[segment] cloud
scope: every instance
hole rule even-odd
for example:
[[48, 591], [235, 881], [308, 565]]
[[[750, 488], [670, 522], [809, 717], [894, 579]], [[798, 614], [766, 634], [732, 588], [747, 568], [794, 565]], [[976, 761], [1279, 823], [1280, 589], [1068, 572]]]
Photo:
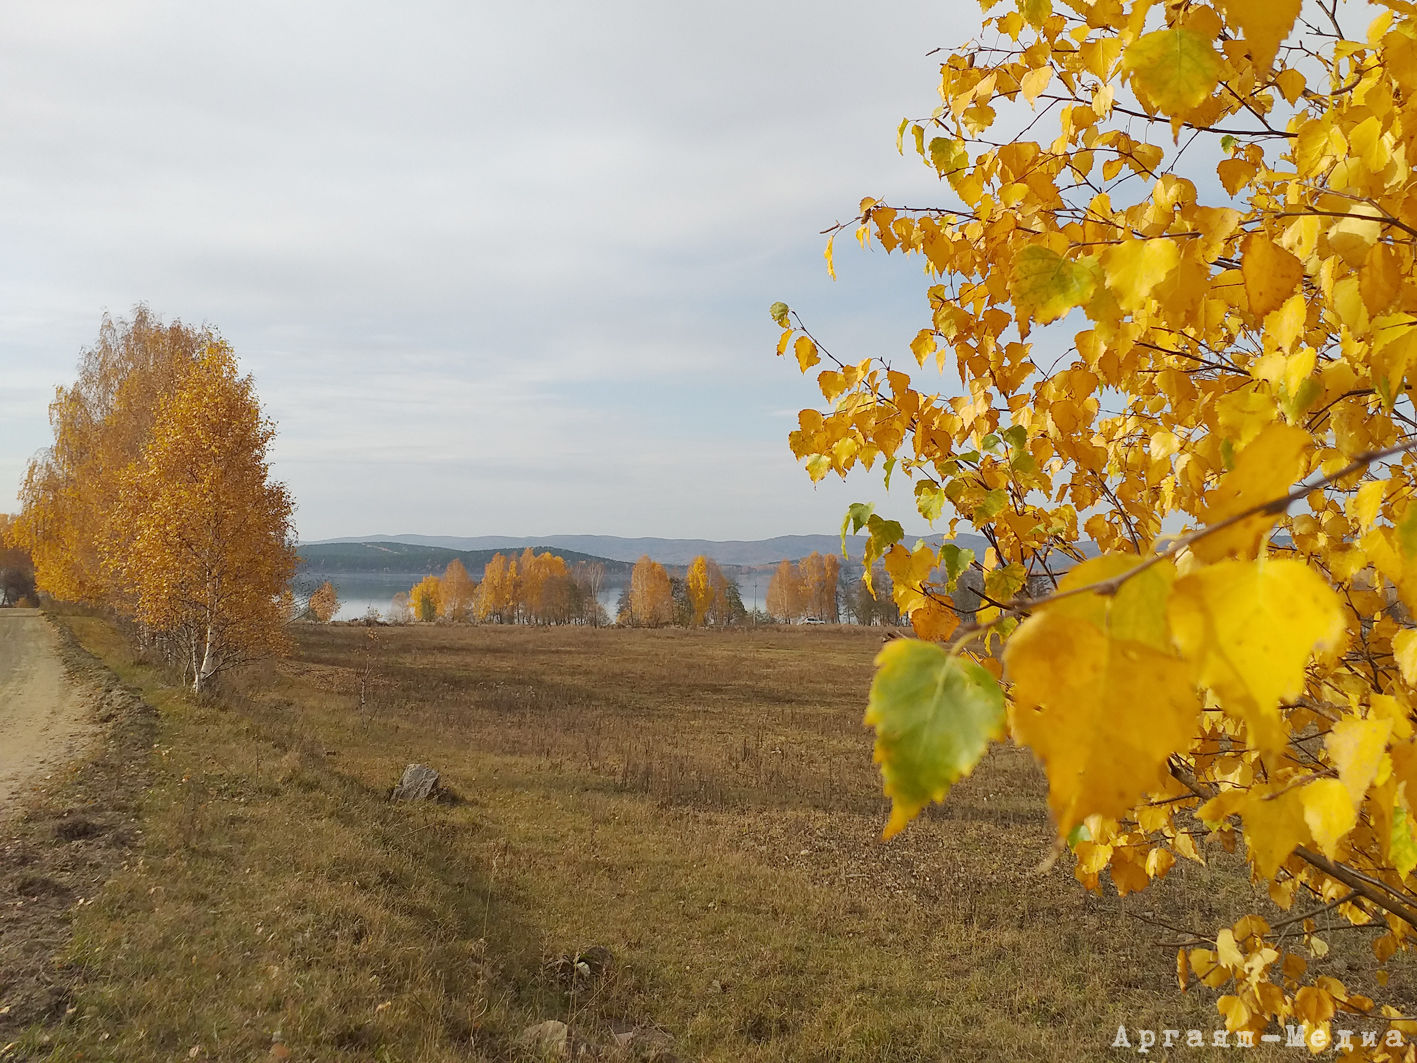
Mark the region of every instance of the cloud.
[[[812, 404], [811, 384], [772, 354], [777, 335], [765, 306], [783, 297], [851, 358], [900, 351], [926, 315], [918, 263], [838, 251], [839, 285], [824, 275], [819, 229], [851, 214], [863, 193], [925, 202], [940, 189], [926, 169], [894, 154], [895, 123], [933, 108], [937, 61], [924, 55], [978, 20], [974, 3], [890, 2], [871, 10], [841, 3], [596, 4], [333, 3], [210, 5], [158, 2], [46, 4], [23, 0], [0, 13], [0, 240], [0, 371], [6, 380], [2, 453], [24, 457], [45, 443], [44, 402], [96, 334], [99, 315], [145, 300], [161, 315], [215, 324], [234, 344], [281, 428], [274, 468], [296, 488], [307, 535], [357, 534], [398, 506], [427, 511], [425, 530], [467, 534], [577, 528], [609, 533], [750, 536], [834, 526], [836, 518], [787, 452], [780, 410]], [[450, 480], [458, 490], [422, 500]]]

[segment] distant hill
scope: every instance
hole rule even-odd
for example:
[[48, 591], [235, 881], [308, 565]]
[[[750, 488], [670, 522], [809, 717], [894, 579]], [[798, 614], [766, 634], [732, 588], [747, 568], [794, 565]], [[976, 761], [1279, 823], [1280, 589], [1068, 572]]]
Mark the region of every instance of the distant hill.
[[[631, 564], [645, 554], [663, 565], [686, 566], [700, 553], [726, 566], [758, 567], [801, 558], [813, 553], [840, 553], [841, 536], [828, 534], [789, 535], [760, 540], [717, 541], [697, 539], [639, 538], [587, 535], [559, 535], [534, 539], [500, 536], [457, 537], [408, 534], [329, 539], [301, 547], [302, 555], [314, 549], [343, 544], [359, 544], [367, 548], [406, 545], [490, 557], [493, 552], [520, 551], [526, 546], [552, 550], [571, 561], [573, 556], [601, 558]], [[981, 554], [987, 543], [980, 536], [959, 535], [954, 541]], [[853, 560], [862, 556], [864, 538], [848, 538], [848, 550]], [[906, 535], [907, 546], [922, 537], [938, 543], [945, 537], [937, 533], [924, 536]], [[465, 560], [470, 572], [473, 566]]]
[[[302, 544], [298, 550], [301, 561], [301, 574], [309, 576], [348, 574], [380, 574], [414, 576], [440, 575], [451, 561], [460, 559], [472, 578], [480, 579], [486, 565], [496, 553], [519, 554], [522, 548], [463, 550], [431, 545], [385, 540]], [[628, 578], [632, 564], [529, 541], [525, 543], [539, 553], [547, 550], [560, 556], [570, 565], [582, 562], [601, 562], [610, 578]]]

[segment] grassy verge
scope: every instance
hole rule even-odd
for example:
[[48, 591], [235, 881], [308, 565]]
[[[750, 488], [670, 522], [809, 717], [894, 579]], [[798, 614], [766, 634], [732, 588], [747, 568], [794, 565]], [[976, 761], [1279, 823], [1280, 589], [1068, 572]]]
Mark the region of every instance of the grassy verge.
[[[616, 1031], [657, 1026], [673, 1037], [678, 1058], [721, 1060], [1111, 1059], [1116, 1028], [1216, 1028], [1212, 1000], [1176, 990], [1171, 925], [1204, 927], [1261, 902], [1233, 866], [1181, 866], [1160, 886], [1124, 901], [1086, 896], [1064, 868], [1033, 872], [1049, 841], [1039, 774], [1027, 753], [1003, 747], [940, 808], [888, 845], [877, 840], [885, 814], [859, 715], [878, 638], [867, 631], [645, 632], [609, 630], [306, 628], [296, 656], [223, 706], [195, 703], [133, 660], [100, 621], [73, 618], [74, 631], [161, 712], [140, 852], [78, 916], [69, 958], [78, 982], [71, 1015], [30, 1034], [29, 1049], [51, 1059], [537, 1059], [517, 1038], [533, 1022], [562, 1019], [591, 1046], [612, 1045]], [[385, 799], [407, 762], [436, 766], [456, 800], [408, 805]], [[563, 959], [604, 947], [610, 962], [579, 974]]]

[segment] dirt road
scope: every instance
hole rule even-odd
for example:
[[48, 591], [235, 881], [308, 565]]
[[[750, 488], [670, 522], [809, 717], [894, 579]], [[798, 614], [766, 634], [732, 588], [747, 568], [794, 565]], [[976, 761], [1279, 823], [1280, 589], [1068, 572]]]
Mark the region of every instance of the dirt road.
[[11, 812], [26, 791], [80, 752], [94, 731], [85, 699], [69, 679], [60, 660], [58, 637], [38, 609], [0, 608], [0, 819]]

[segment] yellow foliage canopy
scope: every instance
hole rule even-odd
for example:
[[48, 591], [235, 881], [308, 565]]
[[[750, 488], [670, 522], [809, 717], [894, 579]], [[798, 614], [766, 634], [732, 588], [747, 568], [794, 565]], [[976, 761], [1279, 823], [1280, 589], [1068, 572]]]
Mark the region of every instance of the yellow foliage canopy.
[[[945, 529], [978, 528], [990, 545], [978, 559], [950, 543], [905, 546], [901, 524], [854, 505], [846, 516], [891, 576], [893, 597], [929, 649], [982, 670], [966, 674], [921, 649], [883, 653], [868, 713], [893, 811], [891, 832], [973, 765], [960, 751], [982, 750], [996, 730], [982, 688], [1007, 699], [1007, 731], [1044, 763], [1059, 841], [1075, 850], [1079, 879], [1129, 892], [1164, 874], [1177, 858], [1205, 859], [1196, 823], [1222, 844], [1244, 839], [1254, 872], [1280, 904], [1326, 906], [1356, 922], [1385, 921], [1374, 955], [1383, 960], [1417, 941], [1417, 755], [1412, 726], [1417, 684], [1417, 375], [1417, 9], [1394, 0], [1336, 14], [1315, 2], [1228, 0], [1158, 6], [1145, 0], [987, 1], [982, 40], [942, 61], [939, 107], [899, 131], [942, 182], [938, 207], [910, 210], [868, 197], [853, 223], [859, 241], [919, 258], [928, 290], [922, 327], [898, 358], [839, 360], [813, 339], [806, 359], [795, 315], [778, 303], [779, 345], [815, 376], [824, 405], [801, 412], [789, 443], [813, 480], [865, 467], [910, 483], [919, 517]], [[1248, 915], [1181, 959], [1181, 976], [1229, 988], [1219, 1005], [1231, 1029], [1263, 1030], [1291, 1020], [1326, 1029], [1336, 1003], [1359, 1012], [1376, 1006], [1284, 956], [1268, 924]], [[943, 598], [970, 571], [986, 602], [973, 623], [960, 625]], [[1343, 20], [1377, 15], [1356, 33]]]
[[107, 605], [136, 620], [200, 690], [215, 676], [241, 662], [283, 650], [283, 599], [294, 571], [292, 502], [284, 485], [270, 481], [266, 457], [275, 429], [261, 414], [250, 377], [240, 377], [231, 348], [210, 330], [163, 323], [141, 306], [130, 323], [104, 320], [98, 343], [84, 354], [76, 384], [59, 390], [50, 411], [55, 443], [27, 471], [18, 533], [33, 554], [39, 586], [58, 598]]
[[657, 627], [671, 625], [674, 620], [674, 604], [672, 586], [666, 570], [647, 556], [642, 556], [632, 568], [628, 599], [628, 615], [620, 618], [620, 622], [643, 627]]
[[281, 651], [284, 645], [278, 598], [293, 576], [295, 557], [290, 544], [292, 501], [283, 485], [270, 483], [265, 453], [274, 435], [274, 425], [261, 417], [250, 378], [239, 377], [233, 354], [224, 344], [211, 344], [180, 378], [174, 391], [159, 404], [151, 438], [139, 459], [122, 473], [118, 499], [100, 547], [104, 563], [132, 597], [135, 618], [157, 631], [178, 632], [190, 650], [194, 684], [198, 689], [215, 674], [239, 661]]

